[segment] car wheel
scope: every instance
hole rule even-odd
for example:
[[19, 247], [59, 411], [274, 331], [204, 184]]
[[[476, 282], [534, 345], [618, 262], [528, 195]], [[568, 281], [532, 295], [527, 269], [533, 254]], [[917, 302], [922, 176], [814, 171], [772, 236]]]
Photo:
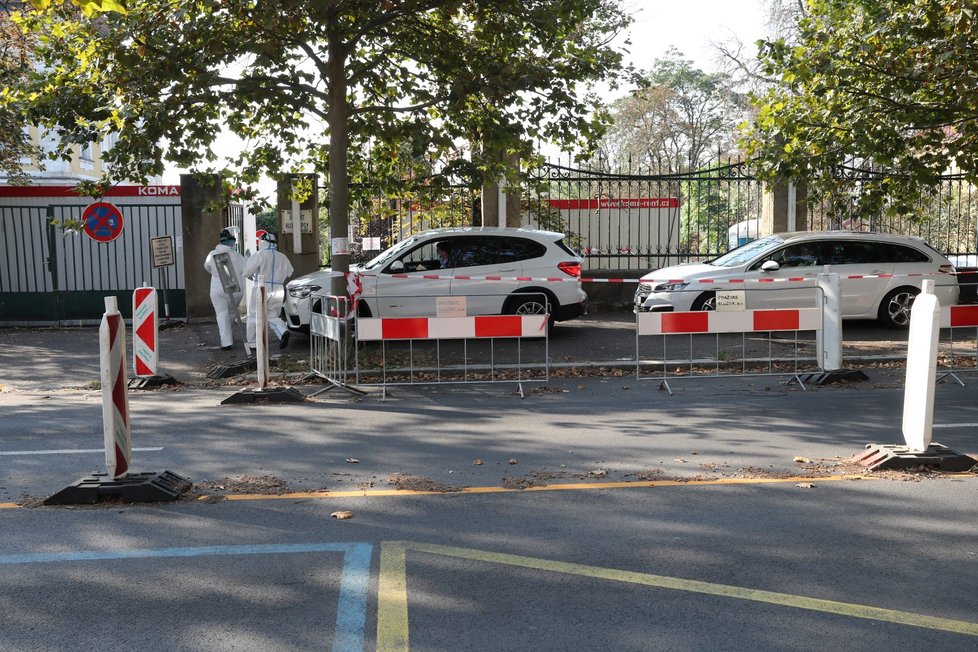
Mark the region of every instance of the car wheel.
[[[510, 298], [504, 310], [505, 314], [520, 315], [536, 315], [548, 313], [548, 303], [552, 306], [554, 305], [553, 301], [546, 297], [536, 294], [529, 294], [525, 295], [517, 295]], [[555, 321], [552, 313], [548, 321], [548, 329], [553, 328]]]
[[698, 296], [694, 301], [691, 307], [691, 311], [711, 311], [716, 310], [716, 296], [715, 292], [705, 292]]
[[886, 295], [880, 305], [878, 314], [880, 320], [885, 326], [895, 329], [905, 329], [909, 327], [910, 321], [911, 309], [919, 290], [911, 287], [896, 288]]

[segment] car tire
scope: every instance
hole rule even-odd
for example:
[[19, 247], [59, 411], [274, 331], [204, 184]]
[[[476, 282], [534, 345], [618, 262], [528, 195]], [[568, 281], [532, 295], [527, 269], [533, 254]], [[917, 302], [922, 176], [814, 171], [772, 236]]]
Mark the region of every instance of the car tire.
[[889, 292], [881, 302], [878, 312], [878, 318], [887, 327], [893, 329], [909, 329], [911, 309], [915, 299], [919, 292], [919, 288], [909, 287], [900, 287]]
[[716, 292], [704, 292], [697, 297], [691, 306], [691, 311], [711, 311], [716, 310]]

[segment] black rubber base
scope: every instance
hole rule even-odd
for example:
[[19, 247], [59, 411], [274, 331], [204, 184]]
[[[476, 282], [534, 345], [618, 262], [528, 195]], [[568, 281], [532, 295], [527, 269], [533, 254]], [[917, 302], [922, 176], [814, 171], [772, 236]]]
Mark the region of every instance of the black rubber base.
[[854, 462], [873, 470], [904, 469], [919, 467], [933, 467], [937, 470], [949, 472], [961, 472], [968, 471], [978, 466], [978, 459], [958, 453], [938, 443], [932, 443], [924, 452], [912, 452], [907, 446], [867, 444], [866, 451], [853, 456], [850, 461]]
[[168, 374], [156, 375], [150, 377], [138, 377], [130, 379], [128, 383], [128, 389], [153, 389], [168, 385], [180, 385], [178, 381]]
[[103, 473], [94, 474], [81, 479], [45, 500], [44, 505], [60, 505], [93, 504], [105, 501], [115, 501], [129, 503], [170, 501], [178, 499], [192, 484], [190, 480], [169, 471], [133, 473], [124, 478], [116, 480]]
[[231, 377], [252, 371], [257, 370], [257, 361], [255, 357], [248, 358], [214, 366], [207, 374], [207, 378], [216, 379]]
[[799, 374], [799, 378], [805, 383], [817, 385], [825, 385], [839, 383], [861, 382], [869, 380], [869, 377], [863, 372], [859, 370], [845, 369], [817, 373], [803, 374]]
[[275, 388], [255, 389], [244, 389], [237, 392], [221, 402], [221, 405], [267, 403], [305, 402], [306, 396], [300, 391], [290, 387], [273, 387]]

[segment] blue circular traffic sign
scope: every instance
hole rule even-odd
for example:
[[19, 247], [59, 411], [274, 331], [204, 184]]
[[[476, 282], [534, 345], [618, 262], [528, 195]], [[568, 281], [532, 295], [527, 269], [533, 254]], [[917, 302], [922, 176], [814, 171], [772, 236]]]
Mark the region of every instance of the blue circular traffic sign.
[[89, 237], [98, 242], [109, 242], [117, 238], [123, 232], [124, 220], [121, 212], [115, 205], [105, 202], [97, 202], [86, 207], [82, 215], [82, 220], [84, 224], [84, 231]]

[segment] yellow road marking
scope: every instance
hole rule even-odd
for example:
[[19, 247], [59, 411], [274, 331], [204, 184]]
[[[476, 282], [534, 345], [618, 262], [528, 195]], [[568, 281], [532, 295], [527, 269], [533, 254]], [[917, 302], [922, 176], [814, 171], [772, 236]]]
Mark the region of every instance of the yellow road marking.
[[394, 489], [304, 492], [277, 494], [236, 494], [205, 496], [200, 496], [200, 500], [219, 498], [230, 501], [239, 500], [281, 500], [400, 496], [454, 494], [517, 493], [548, 491], [608, 489], [692, 486], [738, 485], [745, 484], [769, 484], [871, 479], [868, 475], [835, 475], [820, 477], [805, 476], [782, 478], [725, 478], [710, 480], [673, 480], [593, 483], [561, 483], [528, 487], [523, 489], [494, 486], [466, 487], [447, 492]]
[[387, 652], [408, 651], [408, 613], [406, 579], [406, 554], [408, 550], [469, 560], [488, 562], [531, 569], [746, 600], [852, 617], [932, 629], [978, 637], [978, 623], [948, 619], [901, 611], [728, 585], [548, 560], [523, 556], [432, 544], [397, 541], [384, 541], [381, 546], [380, 574], [378, 582], [377, 650]]
[[[872, 480], [872, 476], [856, 475], [834, 475], [821, 477], [803, 476], [780, 478], [722, 478], [710, 480], [661, 480], [655, 481], [562, 483], [529, 487], [521, 489], [496, 486], [467, 487], [445, 492], [426, 490], [389, 489], [303, 492], [296, 492], [277, 494], [218, 494], [197, 496], [199, 501], [215, 499], [234, 501], [303, 500], [318, 500], [342, 498], [357, 498], [457, 494], [514, 493], [579, 490], [696, 486], [774, 484], [808, 482], [828, 482], [844, 480]], [[0, 509], [14, 509], [23, 507], [17, 503], [0, 503]]]

